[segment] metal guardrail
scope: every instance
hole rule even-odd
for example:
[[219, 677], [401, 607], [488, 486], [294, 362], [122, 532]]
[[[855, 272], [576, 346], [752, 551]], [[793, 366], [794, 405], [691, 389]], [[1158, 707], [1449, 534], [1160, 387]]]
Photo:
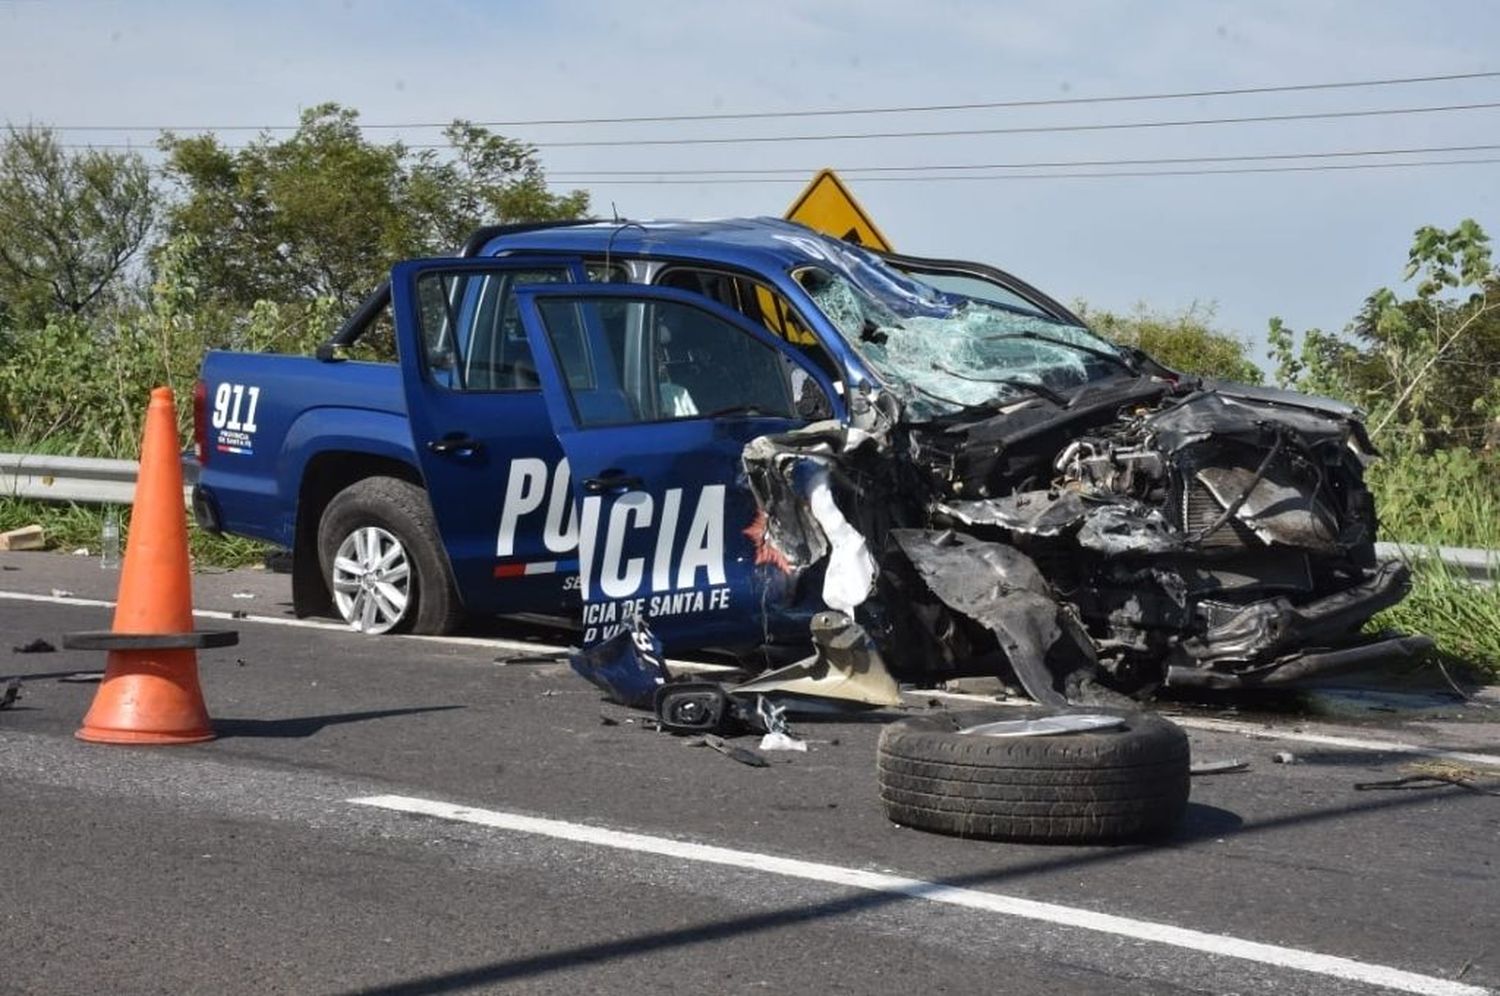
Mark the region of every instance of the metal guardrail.
[[1477, 584], [1494, 584], [1500, 581], [1500, 550], [1495, 550], [1381, 542], [1376, 544], [1376, 556], [1382, 559], [1401, 559], [1409, 562], [1436, 558], [1451, 570], [1462, 574], [1470, 581]]
[[[67, 501], [98, 504], [129, 504], [133, 501], [138, 461], [19, 453], [0, 453], [0, 495], [51, 501]], [[197, 479], [198, 466], [195, 460], [183, 458], [185, 504], [190, 501], [191, 483]]]
[[[0, 453], [0, 495], [11, 495], [33, 499], [115, 504], [128, 504], [133, 501], [137, 461], [10, 453]], [[1478, 583], [1493, 582], [1500, 578], [1500, 551], [1457, 547], [1431, 547], [1414, 544], [1376, 543], [1376, 553], [1383, 559], [1421, 560], [1436, 556], [1446, 565]], [[191, 483], [196, 480], [199, 468], [195, 459], [184, 456], [185, 502], [190, 502]]]

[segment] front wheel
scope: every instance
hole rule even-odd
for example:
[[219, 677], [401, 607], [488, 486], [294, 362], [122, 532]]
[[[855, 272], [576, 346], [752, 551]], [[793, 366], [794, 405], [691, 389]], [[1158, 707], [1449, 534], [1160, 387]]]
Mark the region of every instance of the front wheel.
[[421, 634], [450, 633], [462, 620], [462, 607], [445, 562], [440, 539], [425, 491], [410, 482], [388, 477], [370, 477], [354, 483], [337, 494], [325, 509], [319, 523], [318, 546], [320, 564], [339, 614], [355, 630], [371, 634], [409, 631]]

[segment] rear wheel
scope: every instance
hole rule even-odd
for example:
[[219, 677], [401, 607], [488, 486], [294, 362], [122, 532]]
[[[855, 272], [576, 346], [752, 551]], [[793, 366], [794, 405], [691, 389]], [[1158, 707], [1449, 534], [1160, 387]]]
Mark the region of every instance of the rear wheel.
[[446, 566], [440, 539], [425, 491], [410, 482], [390, 477], [370, 477], [350, 485], [331, 499], [320, 520], [318, 536], [319, 560], [338, 614], [356, 630], [372, 634], [409, 631], [424, 634], [450, 633], [462, 621], [462, 606]]

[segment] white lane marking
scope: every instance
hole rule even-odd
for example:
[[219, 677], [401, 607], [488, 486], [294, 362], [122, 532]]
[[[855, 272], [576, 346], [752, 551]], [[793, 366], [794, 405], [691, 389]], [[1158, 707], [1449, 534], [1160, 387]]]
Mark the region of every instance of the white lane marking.
[[562, 821], [395, 795], [381, 795], [345, 800], [353, 804], [427, 816], [590, 845], [730, 867], [894, 895], [1072, 927], [1379, 986], [1425, 996], [1490, 996], [1487, 989], [1380, 965], [1121, 916], [877, 872]]
[[1240, 733], [1269, 738], [1290, 740], [1313, 744], [1367, 751], [1406, 754], [1450, 761], [1460, 764], [1500, 767], [1500, 755], [1448, 750], [1374, 738], [1361, 738], [1305, 732], [1293, 733], [1280, 731], [1275, 728], [1260, 729], [1227, 721], [1201, 717], [1169, 716], [1171, 720], [1181, 726], [1209, 731]]
[[[515, 652], [527, 656], [566, 655], [569, 649], [564, 646], [508, 640], [502, 638], [392, 634], [373, 637], [358, 633], [345, 624], [321, 620], [256, 615], [238, 616], [221, 610], [193, 609], [193, 615], [198, 618], [320, 630], [357, 636], [361, 639], [396, 639]], [[115, 602], [106, 600], [6, 591], [0, 591], [0, 599], [99, 608], [114, 608]], [[736, 668], [707, 662], [667, 659], [674, 670], [709, 673], [733, 672]]]
[[[1371, 752], [1403, 754], [1448, 761], [1453, 763], [1489, 767], [1500, 767], [1500, 755], [1440, 749], [1405, 742], [1375, 738], [1366, 738], [1288, 730], [1262, 724], [1162, 713], [1164, 717], [1185, 728], [1238, 734], [1270, 740], [1281, 740]], [[1034, 706], [1032, 702], [1020, 700], [998, 700], [988, 696], [939, 690], [918, 690], [908, 693], [914, 697], [945, 699], [1019, 708]]]
[[[1182, 727], [1377, 752], [1406, 754], [1488, 767], [1500, 767], [1500, 755], [1443, 750], [1397, 741], [1294, 732], [1256, 724], [1185, 716], [1168, 716]], [[377, 639], [399, 639], [509, 651], [532, 656], [567, 653], [567, 647], [494, 638], [451, 636], [406, 635], [383, 635]], [[199, 618], [316, 629], [340, 633], [355, 633], [347, 625], [326, 621], [254, 615], [240, 617], [218, 610], [195, 609], [193, 614]], [[907, 693], [914, 697], [958, 700], [994, 706], [1029, 707], [1035, 703], [1018, 700], [997, 700], [988, 696], [932, 689], [919, 689]], [[6, 591], [0, 591], [0, 599], [107, 608], [115, 606], [113, 601]], [[668, 659], [667, 663], [675, 670], [699, 673], [724, 673], [736, 671], [733, 667], [705, 662]], [[373, 639], [357, 633], [361, 639]]]

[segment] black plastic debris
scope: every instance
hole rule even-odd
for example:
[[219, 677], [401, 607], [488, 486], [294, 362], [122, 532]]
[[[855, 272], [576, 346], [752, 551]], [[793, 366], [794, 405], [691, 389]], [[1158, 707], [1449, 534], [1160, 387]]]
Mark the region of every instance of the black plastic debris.
[[1241, 759], [1225, 759], [1192, 763], [1189, 774], [1193, 776], [1222, 774], [1243, 772], [1249, 770], [1249, 762]]
[[20, 697], [21, 678], [12, 678], [7, 684], [2, 692], [0, 692], [0, 709], [10, 708]]
[[749, 748], [729, 744], [720, 737], [713, 734], [707, 734], [699, 738], [694, 738], [684, 742], [691, 746], [705, 746], [739, 763], [752, 767], [765, 768], [770, 766], [770, 762], [758, 752]]
[[51, 653], [56, 651], [56, 647], [44, 639], [36, 638], [27, 643], [12, 647], [13, 652], [22, 654], [41, 653]]

